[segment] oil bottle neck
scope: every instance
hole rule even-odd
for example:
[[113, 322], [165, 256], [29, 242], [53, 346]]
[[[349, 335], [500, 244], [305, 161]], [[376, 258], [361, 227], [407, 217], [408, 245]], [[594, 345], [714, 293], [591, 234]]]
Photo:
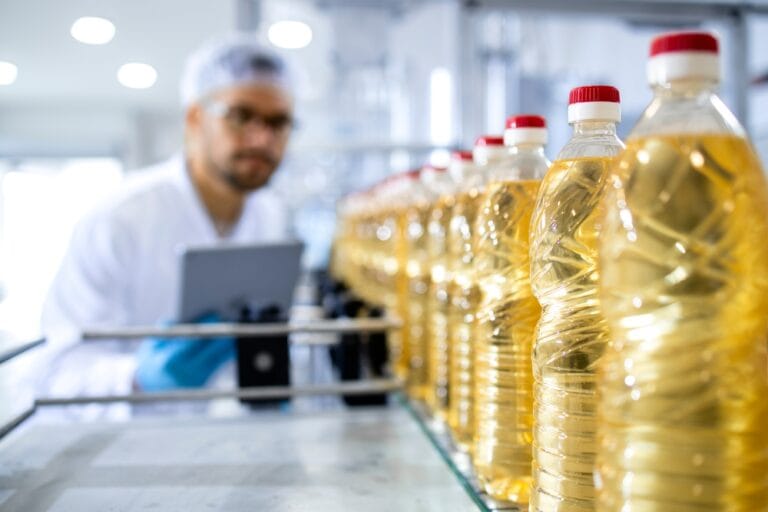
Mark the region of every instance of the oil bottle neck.
[[719, 82], [715, 80], [691, 79], [683, 79], [670, 82], [663, 82], [651, 85], [655, 96], [662, 99], [689, 99], [716, 94], [718, 88]]
[[573, 133], [574, 137], [610, 136], [616, 136], [616, 123], [612, 121], [598, 120], [590, 120], [588, 121], [578, 121], [573, 123]]
[[525, 155], [538, 156], [545, 157], [544, 148], [543, 144], [530, 143], [519, 143], [508, 147], [508, 155]]

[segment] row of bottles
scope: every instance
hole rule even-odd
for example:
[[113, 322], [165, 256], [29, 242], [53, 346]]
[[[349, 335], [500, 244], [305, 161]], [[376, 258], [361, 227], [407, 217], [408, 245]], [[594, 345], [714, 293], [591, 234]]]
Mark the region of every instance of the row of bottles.
[[740, 125], [716, 95], [719, 73], [718, 40], [706, 32], [661, 35], [652, 42], [648, 76], [655, 96], [624, 145], [615, 132], [620, 118], [620, 92], [611, 86], [582, 86], [571, 91], [567, 116], [574, 133], [551, 164], [545, 156], [546, 122], [537, 115], [512, 116], [503, 137], [481, 136], [472, 153], [455, 152], [448, 170], [429, 168], [393, 177], [371, 190], [347, 197], [341, 204], [332, 271], [370, 301], [382, 304], [403, 321], [403, 328], [392, 339], [393, 371], [405, 381], [410, 398], [425, 402], [436, 420], [448, 425], [458, 450], [468, 454], [482, 489], [497, 500], [529, 505], [531, 511], [768, 511], [768, 269], [768, 191], [760, 165]]

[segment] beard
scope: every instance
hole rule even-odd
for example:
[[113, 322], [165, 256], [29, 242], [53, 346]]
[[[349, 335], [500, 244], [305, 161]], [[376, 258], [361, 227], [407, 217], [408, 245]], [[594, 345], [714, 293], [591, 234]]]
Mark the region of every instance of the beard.
[[233, 189], [239, 192], [251, 192], [266, 185], [279, 164], [279, 160], [267, 152], [259, 149], [250, 149], [236, 152], [229, 157], [224, 164], [219, 164], [209, 157], [209, 164], [219, 178], [229, 185]]

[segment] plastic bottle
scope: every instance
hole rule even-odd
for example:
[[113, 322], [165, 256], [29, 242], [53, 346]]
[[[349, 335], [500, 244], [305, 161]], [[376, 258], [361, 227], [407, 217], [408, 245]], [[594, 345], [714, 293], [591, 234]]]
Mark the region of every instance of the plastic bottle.
[[336, 202], [336, 226], [329, 262], [329, 271], [332, 277], [338, 281], [349, 283], [355, 271], [353, 256], [357, 250], [358, 241], [355, 237], [355, 226], [357, 222], [357, 213], [355, 209], [355, 194], [347, 194]]
[[592, 511], [595, 507], [593, 473], [596, 451], [597, 366], [608, 340], [607, 326], [600, 312], [598, 294], [597, 242], [601, 231], [602, 203], [610, 168], [624, 146], [616, 135], [616, 124], [620, 119], [619, 90], [609, 86], [589, 86], [572, 89], [569, 100], [568, 119], [574, 130], [572, 138], [561, 151], [542, 181], [531, 223], [531, 283], [533, 291], [542, 308], [533, 351], [534, 393], [533, 464], [533, 485], [529, 509], [536, 512]]
[[[363, 193], [360, 203], [355, 202], [359, 207], [354, 209], [354, 226], [355, 250], [350, 254], [355, 270], [350, 276], [350, 286], [361, 298], [372, 304], [382, 305], [382, 292], [379, 285], [379, 274], [378, 269], [382, 251], [381, 244], [376, 235], [379, 215], [383, 209], [380, 205], [380, 192], [382, 185], [371, 188]], [[377, 301], [373, 302], [374, 297], [378, 297]]]
[[529, 233], [530, 221], [540, 183], [550, 164], [544, 153], [547, 136], [545, 121], [541, 116], [521, 115], [509, 117], [504, 138], [508, 156], [489, 169], [488, 183], [477, 221], [475, 267], [482, 298], [478, 313], [478, 333], [475, 351], [475, 427], [473, 461], [482, 487], [493, 499], [528, 504], [531, 481], [531, 434], [533, 413], [531, 351], [540, 308], [530, 288]]
[[399, 173], [388, 178], [375, 189], [375, 203], [369, 220], [372, 239], [371, 261], [372, 275], [364, 284], [367, 292], [362, 296], [370, 303], [385, 306], [388, 315], [399, 318], [402, 322], [401, 329], [389, 332], [388, 340], [391, 365], [394, 374], [404, 382], [408, 379], [410, 360], [408, 338], [409, 329], [407, 309], [407, 283], [405, 271], [406, 259], [404, 232], [404, 210], [407, 204], [408, 177]]
[[407, 393], [413, 399], [422, 400], [426, 398], [427, 384], [427, 323], [426, 314], [430, 275], [427, 241], [428, 237], [427, 231], [432, 199], [431, 191], [424, 186], [420, 179], [421, 169], [405, 173], [407, 184], [405, 206], [402, 211], [403, 240], [406, 261], [402, 269], [405, 273], [407, 291], [402, 309], [406, 311], [408, 331], [407, 335], [409, 366], [407, 382]]
[[601, 441], [598, 464], [599, 510], [608, 511], [763, 511], [768, 510], [768, 363], [766, 355], [768, 324], [768, 199], [764, 174], [743, 129], [715, 93], [720, 77], [717, 39], [709, 33], [666, 34], [652, 41], [648, 75], [655, 96], [631, 133], [626, 152], [615, 170], [607, 207], [606, 226], [601, 243], [601, 298], [613, 339], [602, 366]]
[[506, 154], [502, 136], [484, 136], [477, 139], [473, 153], [475, 172], [453, 177], [459, 183], [457, 197], [449, 227], [448, 246], [449, 270], [451, 274], [449, 320], [450, 369], [449, 382], [450, 393], [449, 404], [449, 422], [457, 447], [464, 452], [470, 452], [474, 427], [474, 407], [473, 403], [474, 385], [474, 345], [477, 334], [476, 314], [480, 299], [480, 293], [474, 274], [474, 237], [476, 221], [489, 168]]
[[332, 252], [330, 270], [333, 277], [359, 293], [361, 288], [364, 288], [366, 259], [370, 250], [370, 242], [366, 228], [366, 223], [374, 203], [372, 190], [365, 190], [346, 195], [337, 203], [337, 227]]
[[[437, 424], [447, 421], [449, 401], [449, 382], [450, 360], [448, 319], [450, 301], [449, 292], [450, 275], [448, 265], [448, 235], [450, 221], [455, 203], [456, 183], [451, 176], [462, 176], [471, 171], [465, 168], [473, 167], [472, 153], [467, 151], [457, 151], [452, 154], [449, 167], [450, 171], [434, 182], [438, 198], [431, 209], [428, 227], [428, 253], [431, 267], [430, 272], [430, 287], [427, 306], [429, 346], [427, 403]], [[424, 174], [424, 180], [430, 180], [430, 171]]]

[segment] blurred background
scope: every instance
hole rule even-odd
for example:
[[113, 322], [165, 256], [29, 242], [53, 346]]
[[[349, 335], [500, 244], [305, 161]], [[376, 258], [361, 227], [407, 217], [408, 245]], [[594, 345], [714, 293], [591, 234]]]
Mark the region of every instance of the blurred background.
[[[237, 30], [253, 33], [290, 60], [300, 76], [296, 110], [300, 126], [292, 138], [289, 155], [273, 183], [293, 211], [293, 230], [309, 244], [305, 265], [317, 270], [326, 264], [335, 218], [335, 202], [342, 194], [365, 187], [391, 173], [431, 162], [446, 163], [451, 149], [469, 147], [477, 134], [501, 133], [506, 115], [522, 112], [545, 114], [550, 125], [549, 157], [553, 157], [570, 133], [565, 118], [569, 88], [586, 83], [609, 83], [621, 89], [624, 117], [619, 132], [627, 134], [651, 96], [644, 78], [648, 40], [660, 31], [696, 27], [714, 30], [720, 35], [724, 58], [723, 98], [747, 128], [764, 161], [768, 161], [768, 34], [768, 2], [617, 0], [154, 0], [28, 0], [0, 5], [0, 329], [14, 330], [36, 324], [42, 300], [77, 219], [136, 169], [170, 157], [182, 147], [182, 112], [178, 97], [178, 84], [185, 56], [208, 38]], [[109, 19], [112, 27], [78, 22], [83, 16]]]

